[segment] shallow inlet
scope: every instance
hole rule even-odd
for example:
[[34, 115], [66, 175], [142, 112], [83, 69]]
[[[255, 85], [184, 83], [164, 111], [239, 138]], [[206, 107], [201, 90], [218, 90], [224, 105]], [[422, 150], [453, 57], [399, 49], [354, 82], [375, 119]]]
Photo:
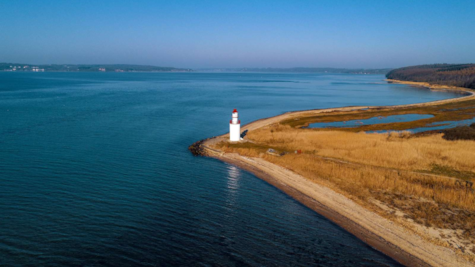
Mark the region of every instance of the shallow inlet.
[[[438, 130], [442, 130], [459, 126], [467, 126], [473, 123], [475, 123], [475, 118], [470, 119], [457, 121], [448, 121], [436, 122], [428, 124], [427, 127], [421, 127], [409, 129], [406, 130], [415, 133], [427, 131]], [[390, 132], [395, 130], [378, 130], [376, 131], [367, 131], [367, 133], [385, 133]]]
[[366, 125], [383, 124], [390, 123], [403, 122], [407, 122], [424, 119], [432, 118], [434, 115], [426, 114], [405, 114], [401, 115], [393, 115], [384, 117], [382, 116], [378, 116], [367, 119], [357, 120], [330, 122], [313, 123], [308, 126], [308, 128], [348, 128], [361, 126]]

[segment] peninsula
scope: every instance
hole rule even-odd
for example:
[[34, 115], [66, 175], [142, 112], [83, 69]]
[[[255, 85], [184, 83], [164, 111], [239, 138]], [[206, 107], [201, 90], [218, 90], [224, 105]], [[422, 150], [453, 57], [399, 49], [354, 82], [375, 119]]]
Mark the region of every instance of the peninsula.
[[[463, 94], [458, 98], [410, 105], [349, 107], [291, 112], [253, 122], [241, 127], [249, 132], [241, 142], [229, 142], [228, 134], [197, 142], [189, 148], [195, 154], [212, 157], [229, 163], [251, 172], [337, 224], [370, 245], [407, 266], [473, 266], [475, 261], [475, 194], [473, 184], [475, 177], [475, 124], [451, 128], [452, 122], [469, 122], [475, 118], [475, 95], [471, 89], [449, 85], [397, 80], [392, 79], [387, 82], [399, 82], [435, 90], [453, 90]], [[427, 116], [422, 119], [406, 120], [384, 123], [350, 125], [338, 128], [311, 127], [320, 123], [344, 123], [408, 115], [415, 116]]]

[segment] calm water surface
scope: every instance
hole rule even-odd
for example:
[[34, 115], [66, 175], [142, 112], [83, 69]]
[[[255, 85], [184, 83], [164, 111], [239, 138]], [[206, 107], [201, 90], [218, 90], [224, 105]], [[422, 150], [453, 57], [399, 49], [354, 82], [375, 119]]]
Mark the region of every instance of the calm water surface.
[[0, 73], [0, 266], [153, 266], [157, 265], [188, 266], [193, 265], [214, 266], [218, 265], [237, 266], [245, 265], [304, 266], [397, 266], [394, 261], [374, 250], [340, 228], [249, 173], [213, 159], [192, 157], [186, 147], [194, 141], [227, 132], [232, 108], [238, 108], [243, 123], [293, 110], [358, 105], [382, 105], [414, 103], [453, 97], [457, 95], [383, 83], [384, 76], [332, 75], [315, 74], [187, 73]]

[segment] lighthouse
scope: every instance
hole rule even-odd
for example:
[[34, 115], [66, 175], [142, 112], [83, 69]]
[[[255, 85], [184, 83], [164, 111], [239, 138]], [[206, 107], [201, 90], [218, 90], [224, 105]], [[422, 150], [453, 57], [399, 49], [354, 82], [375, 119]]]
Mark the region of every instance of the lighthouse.
[[240, 141], [240, 121], [238, 117], [238, 113], [236, 109], [234, 109], [232, 114], [232, 118], [230, 121], [230, 141]]

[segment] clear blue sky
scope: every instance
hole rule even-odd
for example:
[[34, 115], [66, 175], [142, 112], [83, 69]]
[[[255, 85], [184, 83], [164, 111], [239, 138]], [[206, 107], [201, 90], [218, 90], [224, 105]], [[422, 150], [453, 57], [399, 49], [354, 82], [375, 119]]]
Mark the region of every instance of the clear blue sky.
[[1, 0], [0, 5], [0, 62], [37, 63], [123, 63], [196, 68], [219, 67], [362, 67], [369, 68], [392, 67], [430, 63], [459, 63], [475, 62], [475, 1], [400, 0], [358, 1], [281, 1], [277, 0], [245, 1], [179, 1], [119, 1], [55, 1]]

